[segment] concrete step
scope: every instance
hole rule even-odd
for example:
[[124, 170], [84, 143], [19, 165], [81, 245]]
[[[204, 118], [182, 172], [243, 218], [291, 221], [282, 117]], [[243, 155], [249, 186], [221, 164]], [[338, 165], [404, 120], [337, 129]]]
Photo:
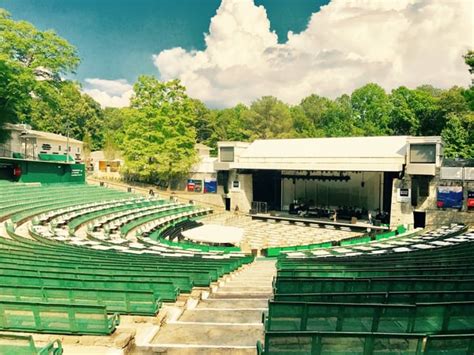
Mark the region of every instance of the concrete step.
[[250, 310], [233, 308], [225, 309], [215, 309], [197, 308], [192, 310], [186, 310], [179, 319], [179, 322], [183, 322], [226, 323], [248, 323], [253, 324], [261, 322], [263, 310]]
[[228, 298], [239, 298], [244, 299], [249, 298], [268, 299], [272, 296], [272, 292], [252, 292], [246, 293], [238, 292], [220, 291], [222, 292], [218, 292], [210, 294], [209, 298], [221, 299]]
[[253, 286], [238, 286], [230, 285], [226, 284], [218, 288], [217, 292], [237, 292], [245, 294], [246, 293], [261, 292], [268, 293], [272, 293], [273, 288], [270, 286], [257, 286], [252, 283], [248, 283]]
[[226, 309], [230, 308], [249, 309], [255, 308], [259, 309], [268, 308], [268, 299], [212, 299], [208, 299], [202, 300], [198, 303], [197, 308], [209, 308], [218, 309], [222, 308]]
[[228, 282], [244, 282], [251, 283], [249, 282], [260, 283], [267, 283], [272, 281], [273, 280], [273, 276], [265, 277], [264, 278], [258, 277], [253, 277], [249, 276], [247, 277], [241, 276], [239, 276], [229, 280]]
[[158, 355], [156, 354], [165, 355], [163, 354], [170, 355], [256, 355], [256, 347], [224, 347], [196, 346], [185, 344], [174, 344], [166, 347], [162, 347], [158, 345], [152, 345], [144, 347], [137, 347], [126, 354], [132, 355]]
[[209, 323], [186, 323], [176, 322], [165, 324], [158, 332], [151, 342], [151, 344], [166, 348], [167, 344], [172, 345], [185, 344], [189, 346], [194, 346], [199, 345], [204, 346], [227, 347], [253, 347], [254, 351], [257, 340], [262, 340], [264, 332], [263, 324], [255, 325], [232, 325]]

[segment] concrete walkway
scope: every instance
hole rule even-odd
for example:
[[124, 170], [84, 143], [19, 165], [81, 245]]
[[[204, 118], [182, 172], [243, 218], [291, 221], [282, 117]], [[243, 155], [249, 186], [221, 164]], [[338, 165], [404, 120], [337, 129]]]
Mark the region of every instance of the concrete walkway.
[[138, 346], [133, 353], [138, 354], [151, 354], [155, 353], [172, 354], [256, 354], [256, 340], [263, 340], [264, 330], [262, 322], [262, 313], [266, 311], [268, 306], [268, 300], [272, 294], [272, 281], [276, 271], [274, 260], [258, 260], [227, 277], [225, 281], [221, 281], [207, 297], [187, 307], [175, 320], [170, 320], [161, 327], [147, 346]]

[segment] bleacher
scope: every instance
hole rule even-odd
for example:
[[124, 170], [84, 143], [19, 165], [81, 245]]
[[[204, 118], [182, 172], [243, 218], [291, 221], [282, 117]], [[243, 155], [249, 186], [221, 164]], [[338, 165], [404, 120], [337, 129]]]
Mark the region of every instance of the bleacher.
[[280, 255], [277, 265], [278, 272], [274, 282], [274, 297], [269, 302], [268, 314], [264, 317], [265, 341], [257, 345], [259, 354], [469, 354], [474, 354], [474, 262], [472, 258], [474, 247], [474, 233], [467, 232], [465, 226], [453, 225], [427, 233], [398, 237], [357, 245], [328, 249], [322, 254], [311, 250]]
[[[169, 245], [150, 238], [143, 230], [152, 231], [178, 222], [180, 226], [212, 211], [192, 205], [139, 196], [98, 186], [80, 185], [51, 185], [2, 183], [0, 190], [0, 220], [5, 222], [0, 225], [0, 330], [10, 332], [106, 335], [113, 333], [119, 324], [121, 315], [155, 316], [164, 302], [174, 302], [180, 294], [190, 293], [195, 286], [207, 287], [222, 277], [254, 259], [239, 252], [224, 250], [218, 251], [192, 250], [181, 246], [179, 241]], [[30, 338], [0, 336], [0, 350], [13, 347], [18, 354], [25, 348], [33, 349], [28, 353], [58, 354], [62, 352], [59, 342], [38, 350]]]

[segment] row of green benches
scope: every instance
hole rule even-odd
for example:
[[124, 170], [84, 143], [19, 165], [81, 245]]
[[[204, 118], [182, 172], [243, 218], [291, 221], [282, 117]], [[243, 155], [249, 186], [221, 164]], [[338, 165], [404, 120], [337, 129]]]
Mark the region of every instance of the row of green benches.
[[474, 354], [474, 334], [438, 335], [413, 334], [346, 332], [278, 331], [268, 331], [265, 335], [265, 344], [257, 343], [258, 354], [326, 355], [470, 355]]
[[451, 228], [441, 232], [413, 238], [413, 243], [426, 242], [427, 248], [405, 248], [409, 252], [391, 251], [378, 255], [363, 252], [353, 257], [316, 257], [296, 258], [280, 257], [277, 264], [278, 271], [274, 283], [274, 298], [269, 303], [268, 313], [264, 314], [265, 342], [258, 345], [258, 352], [268, 354], [416, 354], [472, 354], [474, 350], [474, 262], [473, 256], [474, 244], [471, 235], [457, 236], [464, 228]]

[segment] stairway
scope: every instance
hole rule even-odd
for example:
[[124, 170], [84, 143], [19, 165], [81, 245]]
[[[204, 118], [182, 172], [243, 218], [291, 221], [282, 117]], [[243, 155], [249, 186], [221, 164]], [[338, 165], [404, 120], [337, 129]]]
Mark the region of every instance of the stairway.
[[263, 340], [263, 334], [262, 313], [267, 310], [268, 300], [272, 294], [272, 279], [276, 272], [275, 260], [258, 260], [236, 272], [214, 292], [210, 293], [209, 298], [200, 300], [195, 307], [186, 309], [176, 321], [168, 322], [162, 326], [143, 353], [182, 354], [226, 354], [239, 355], [256, 354], [256, 340]]

